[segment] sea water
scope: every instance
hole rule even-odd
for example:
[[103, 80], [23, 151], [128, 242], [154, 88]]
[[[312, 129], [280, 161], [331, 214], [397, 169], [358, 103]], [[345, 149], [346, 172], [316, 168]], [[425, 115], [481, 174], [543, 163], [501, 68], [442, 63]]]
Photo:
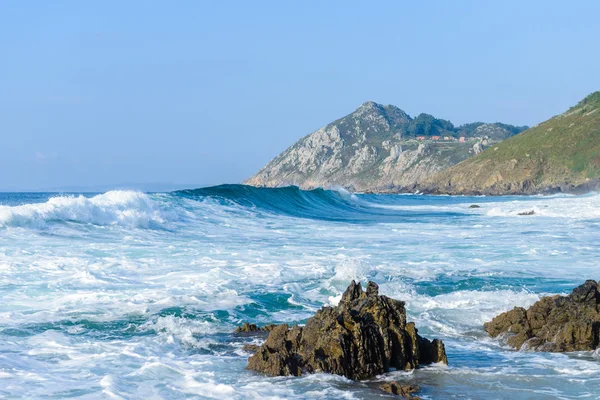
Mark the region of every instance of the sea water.
[[[439, 197], [415, 195], [356, 195], [341, 191], [302, 191], [296, 188], [258, 189], [235, 184], [187, 191], [148, 194], [130, 191], [113, 191], [101, 194], [0, 194], [0, 398], [150, 398], [287, 399], [368, 399], [386, 395], [376, 388], [386, 379], [420, 385], [422, 398], [592, 399], [600, 396], [600, 356], [591, 352], [557, 354], [514, 351], [499, 340], [488, 338], [481, 325], [515, 306], [527, 307], [545, 295], [566, 294], [587, 279], [599, 279], [600, 196], [464, 197]], [[336, 304], [350, 280], [378, 282], [382, 294], [405, 301], [409, 316], [424, 337], [444, 339], [450, 365], [434, 365], [411, 371], [394, 371], [369, 381], [353, 382], [340, 376], [318, 374], [295, 377], [268, 377], [246, 370], [248, 354], [241, 349], [247, 343], [261, 344], [258, 338], [232, 336], [232, 332], [241, 322], [302, 324], [322, 306]], [[535, 215], [519, 216], [524, 211], [534, 211]]]

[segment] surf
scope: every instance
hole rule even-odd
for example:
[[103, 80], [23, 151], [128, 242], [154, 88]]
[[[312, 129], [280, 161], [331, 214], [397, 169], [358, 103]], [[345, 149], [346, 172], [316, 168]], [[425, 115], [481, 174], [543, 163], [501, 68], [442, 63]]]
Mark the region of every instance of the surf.
[[[295, 186], [272, 188], [257, 187], [237, 184], [224, 185], [188, 190], [184, 190], [173, 192], [174, 195], [195, 200], [213, 199], [225, 206], [237, 206], [265, 213], [320, 220], [354, 223], [393, 222], [405, 221], [411, 218], [418, 218], [420, 213], [413, 210], [386, 208], [371, 202], [365, 196], [353, 194], [343, 189], [323, 189], [303, 190]], [[430, 210], [429, 214], [436, 215], [438, 210]]]
[[10, 206], [6, 205], [0, 205], [0, 227], [20, 227], [43, 228], [53, 223], [69, 223], [90, 224], [103, 226], [116, 225], [131, 228], [135, 227], [146, 228], [160, 226], [172, 217], [145, 193], [130, 191], [110, 191], [90, 197], [82, 195], [54, 195], [44, 202]]

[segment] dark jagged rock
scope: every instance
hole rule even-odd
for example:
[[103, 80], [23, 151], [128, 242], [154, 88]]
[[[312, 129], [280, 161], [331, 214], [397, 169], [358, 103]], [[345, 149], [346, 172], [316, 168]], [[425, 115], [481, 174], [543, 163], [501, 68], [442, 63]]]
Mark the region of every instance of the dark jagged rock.
[[406, 314], [404, 302], [378, 295], [378, 286], [370, 281], [365, 292], [360, 285], [353, 281], [343, 295], [338, 307], [324, 307], [308, 320], [305, 327], [280, 325], [272, 329], [266, 341], [254, 355], [249, 358], [248, 368], [274, 376], [293, 375], [298, 376], [304, 373], [323, 372], [341, 375], [357, 380], [370, 378], [394, 368], [400, 370], [410, 370], [424, 364], [447, 361], [443, 343], [438, 340], [430, 341], [419, 336], [413, 322], [406, 323]]
[[239, 326], [235, 329], [234, 334], [243, 333], [257, 332], [261, 329], [255, 324], [251, 324], [247, 322], [246, 321], [243, 325]]
[[529, 211], [527, 211], [518, 213], [519, 216], [526, 216], [535, 215], [535, 211], [533, 210]]
[[290, 330], [288, 324], [282, 324], [273, 329], [270, 333], [265, 344], [262, 345], [254, 355], [249, 358], [248, 368], [259, 371], [272, 376], [283, 376], [292, 375], [297, 376], [301, 375], [301, 370], [299, 360], [295, 353], [299, 343], [298, 338], [301, 328], [295, 326]]
[[263, 327], [259, 327], [255, 324], [250, 324], [252, 323], [245, 322], [243, 325], [239, 326], [235, 329], [234, 334], [249, 333], [254, 333], [269, 332], [277, 325], [273, 324], [270, 324]]
[[440, 339], [435, 339], [431, 341], [418, 335], [417, 336], [419, 345], [420, 353], [420, 364], [428, 364], [435, 363], [441, 361], [447, 364], [447, 360], [445, 352], [445, 348], [443, 343]]
[[499, 315], [483, 326], [491, 337], [496, 337], [503, 334], [508, 336], [507, 343], [516, 349], [555, 352], [584, 351], [594, 350], [599, 347], [600, 317], [600, 293], [598, 283], [592, 280], [588, 280], [567, 296], [544, 297], [527, 310], [518, 306], [512, 310]]
[[379, 388], [384, 391], [388, 393], [404, 397], [405, 398], [413, 400], [420, 400], [420, 398], [412, 395], [420, 390], [420, 387], [411, 385], [402, 385], [397, 382], [393, 381], [391, 382], [387, 382], [381, 385]]

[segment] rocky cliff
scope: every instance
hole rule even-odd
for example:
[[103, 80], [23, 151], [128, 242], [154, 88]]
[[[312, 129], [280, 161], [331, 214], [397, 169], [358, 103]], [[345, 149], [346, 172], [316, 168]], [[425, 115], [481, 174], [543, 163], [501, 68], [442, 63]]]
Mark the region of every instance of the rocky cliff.
[[393, 105], [384, 106], [373, 102], [365, 102], [354, 112], [304, 137], [272, 160], [254, 176], [244, 182], [249, 185], [272, 187], [295, 185], [306, 190], [321, 187], [341, 186], [356, 191], [396, 191], [400, 188], [417, 184], [426, 178], [459, 162], [477, 154], [486, 148], [525, 129], [500, 123], [488, 124], [478, 122], [456, 127], [450, 122], [424, 113], [414, 118]]
[[419, 184], [419, 189], [425, 192], [440, 194], [487, 194], [491, 195], [548, 193], [559, 192], [583, 192], [600, 188], [600, 92], [595, 92], [567, 111], [523, 132], [487, 149], [477, 156], [469, 159], [428, 178]]

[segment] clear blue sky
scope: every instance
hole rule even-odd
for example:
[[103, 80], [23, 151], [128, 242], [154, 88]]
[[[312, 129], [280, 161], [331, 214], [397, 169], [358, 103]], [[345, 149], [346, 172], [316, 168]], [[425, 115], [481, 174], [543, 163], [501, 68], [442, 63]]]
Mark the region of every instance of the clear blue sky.
[[169, 182], [181, 184], [208, 184], [240, 182], [302, 136], [351, 111], [366, 100], [397, 105], [413, 116], [423, 111], [459, 124], [479, 120], [533, 125], [567, 109], [593, 90], [600, 90], [600, 1], [301, 1], [278, 1], [161, 1], [5, 1], [0, 3], [0, 190], [26, 190], [52, 187], [109, 185], [127, 182]]

